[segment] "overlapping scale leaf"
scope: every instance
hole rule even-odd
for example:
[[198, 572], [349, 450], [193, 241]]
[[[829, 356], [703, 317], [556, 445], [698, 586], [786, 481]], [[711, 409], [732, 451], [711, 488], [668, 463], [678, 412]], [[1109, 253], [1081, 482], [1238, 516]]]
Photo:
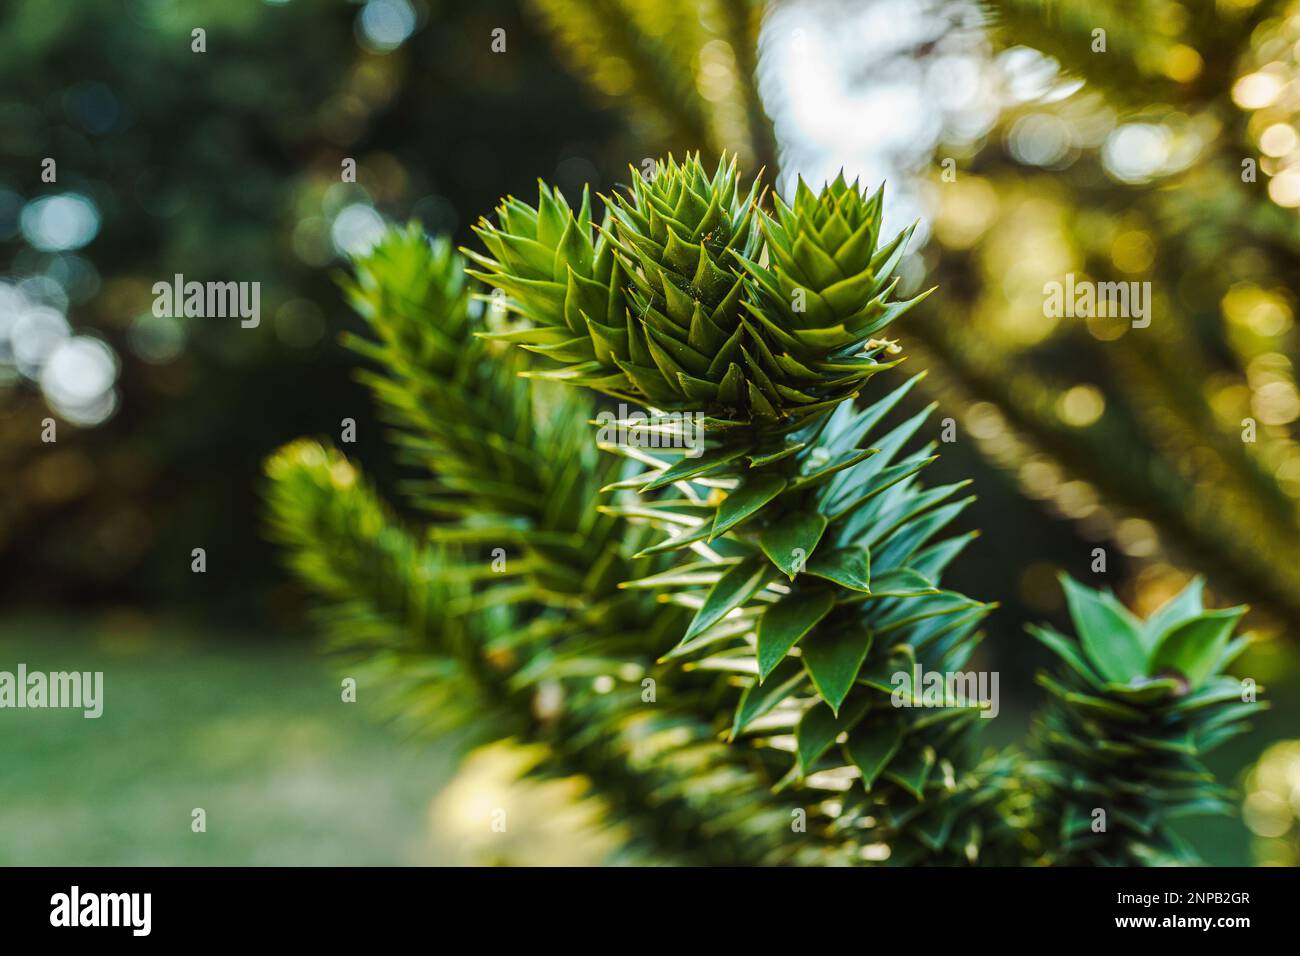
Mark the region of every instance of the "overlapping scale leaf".
[[629, 327], [624, 292], [626, 280], [611, 244], [594, 229], [589, 192], [584, 188], [581, 206], [575, 212], [559, 191], [540, 182], [537, 207], [507, 196], [496, 209], [496, 223], [483, 219], [473, 228], [489, 254], [464, 249], [477, 268], [467, 270], [495, 290], [489, 300], [522, 318], [519, 328], [493, 332], [489, 337], [516, 344], [560, 363], [558, 368], [531, 373], [620, 395], [636, 392], [634, 384], [619, 370], [615, 360], [628, 352]]
[[710, 175], [695, 154], [680, 164], [671, 158], [657, 163], [648, 176], [634, 175], [628, 193], [615, 195], [610, 202], [611, 234], [628, 279], [629, 333], [627, 354], [618, 356], [617, 363], [638, 385], [647, 403], [664, 408], [739, 409], [745, 406], [748, 378], [743, 376], [744, 342], [742, 301], [747, 288], [736, 257], [756, 254], [761, 242], [758, 180], [744, 188], [734, 158], [722, 160]]
[[905, 301], [893, 298], [899, 279], [894, 273], [904, 253], [911, 228], [880, 246], [883, 191], [867, 196], [856, 182], [848, 184], [842, 175], [816, 194], [800, 179], [792, 205], [775, 196], [775, 213], [762, 219], [766, 262], [752, 256], [741, 256], [750, 279], [751, 293], [745, 304], [752, 357], [781, 400], [777, 408], [822, 402], [853, 394], [872, 375], [891, 363], [879, 359], [894, 346], [883, 338], [888, 326], [929, 293]]
[[[913, 708], [898, 707], [893, 697], [898, 672], [954, 672], [964, 668], [978, 640], [978, 626], [991, 607], [937, 586], [942, 571], [970, 539], [941, 537], [968, 501], [957, 498], [961, 485], [926, 490], [918, 475], [933, 459], [930, 446], [912, 447], [926, 413], [882, 427], [913, 383], [905, 383], [863, 410], [844, 402], [812, 427], [779, 437], [797, 452], [690, 457], [637, 456], [659, 466], [647, 474], [648, 497], [621, 487], [611, 508], [633, 521], [650, 521], [668, 533], [663, 548], [700, 551], [709, 559], [678, 564], [679, 575], [660, 575], [628, 586], [652, 588], [695, 612], [679, 644], [665, 656], [688, 667], [730, 673], [745, 686], [730, 723], [731, 737], [781, 753], [793, 742], [784, 784], [837, 795], [834, 825], [859, 834], [864, 848], [879, 842], [904, 861], [978, 862], [1011, 837], [993, 807], [1006, 793], [985, 777], [970, 732], [980, 710], [966, 700], [921, 701]], [[927, 817], [933, 848], [907, 842], [920, 815]]]
[[1230, 636], [1244, 609], [1204, 610], [1199, 578], [1145, 621], [1140, 621], [1107, 592], [1096, 591], [1067, 578], [1063, 580], [1077, 637], [1042, 626], [1029, 631], [1062, 662], [1056, 673], [1038, 676], [1050, 699], [1036, 723], [1028, 775], [1032, 783], [1039, 851], [1046, 862], [1070, 865], [1141, 865], [1197, 863], [1196, 854], [1169, 827], [1170, 820], [1186, 815], [1229, 812], [1233, 806], [1230, 791], [1214, 782], [1202, 759], [1214, 747], [1247, 729], [1246, 720], [1260, 709], [1259, 688], [1223, 673], [1246, 642]]
[[[904, 451], [924, 420], [925, 412], [884, 430], [882, 422], [912, 386], [905, 383], [862, 411], [847, 402], [869, 375], [887, 366], [874, 358], [889, 344], [845, 337], [882, 317], [866, 304], [840, 316], [851, 325], [829, 330], [766, 306], [752, 242], [733, 256], [747, 293], [736, 316], [724, 311], [741, 361], [712, 367], [718, 397], [698, 378], [685, 396], [657, 396], [660, 409], [688, 408], [698, 416], [694, 447], [678, 453], [610, 445], [648, 468], [640, 482], [621, 482], [608, 512], [659, 527], [664, 535], [647, 553], [698, 552], [715, 564], [712, 576], [695, 561], [629, 586], [662, 588], [667, 600], [695, 611], [680, 643], [665, 656], [696, 669], [729, 673], [746, 686], [732, 717], [729, 734], [781, 753], [781, 740], [794, 736], [796, 754], [783, 785], [857, 794], [837, 804], [834, 826], [876, 820], [878, 839], [892, 844], [923, 807], [937, 800], [957, 817], [955, 794], [970, 788], [976, 756], [966, 733], [978, 712], [965, 705], [900, 710], [891, 700], [891, 678], [898, 668], [949, 671], [966, 663], [988, 606], [936, 587], [937, 576], [965, 542], [934, 540], [965, 506], [960, 485], [924, 490], [916, 476], [932, 459], [928, 449]], [[722, 222], [706, 203], [704, 175], [689, 163], [659, 171], [652, 184], [638, 186], [614, 216], [614, 231], [635, 287], [628, 298], [655, 322], [686, 318], [688, 308], [730, 309], [731, 289], [702, 287], [685, 274], [709, 252], [694, 216], [712, 228]], [[802, 195], [795, 203], [807, 222], [778, 204], [790, 229], [817, 228], [808, 234], [848, 264], [866, 236], [873, 248], [862, 269], [893, 267], [892, 253], [876, 260], [879, 204], [839, 181], [831, 203], [808, 208]], [[907, 743], [867, 764], [858, 742], [886, 729]], [[973, 860], [996, 827], [981, 817], [954, 858]], [[786, 234], [764, 215], [759, 219], [770, 246]], [[956, 830], [937, 823], [933, 841], [946, 849]], [[800, 376], [807, 390], [794, 396], [784, 383]], [[723, 231], [720, 243], [734, 250], [738, 229]], [[687, 240], [701, 243], [693, 261], [682, 252]], [[835, 230], [846, 215], [855, 228], [842, 238]]]
[[[467, 546], [509, 547], [513, 567], [530, 568], [531, 589], [520, 589], [516, 575], [496, 574], [479, 601], [531, 599], [566, 601], [587, 593], [588, 583], [579, 568], [594, 542], [609, 543], [616, 534], [615, 521], [584, 506], [618, 466], [592, 449], [580, 425], [590, 403], [578, 392], [562, 391], [545, 418], [535, 415], [530, 389], [518, 381], [520, 363], [512, 352], [491, 347], [474, 333], [487, 327], [484, 315], [474, 315], [463, 260], [444, 238], [429, 242], [417, 225], [388, 231], [374, 247], [355, 259], [355, 277], [343, 282], [352, 304], [368, 323], [372, 336], [349, 336], [348, 345], [376, 364], [359, 375], [380, 400], [383, 417], [401, 430], [396, 434], [402, 463], [417, 466], [419, 476], [402, 484], [420, 510], [448, 519], [473, 511], [473, 525], [438, 528], [438, 537]], [[613, 586], [633, 565], [612, 559], [606, 571]]]
[[802, 182], [793, 208], [776, 199], [776, 217], [763, 212], [759, 181], [744, 185], [733, 160], [723, 159], [710, 174], [697, 156], [659, 162], [647, 177], [633, 170], [629, 190], [606, 199], [605, 221], [594, 230], [587, 195], [576, 214], [559, 193], [542, 184], [536, 208], [509, 197], [498, 207], [496, 224], [484, 221], [475, 229], [489, 253], [468, 252], [479, 268], [473, 273], [507, 294], [507, 306], [526, 320], [526, 326], [499, 336], [559, 362], [556, 368], [535, 373], [627, 397], [659, 409], [699, 411], [720, 422], [798, 425], [855, 393], [866, 379], [895, 363], [887, 354], [893, 345], [876, 335], [918, 300], [894, 301], [892, 273], [902, 255], [906, 234], [877, 250], [880, 196], [869, 198], [841, 178], [816, 197]]

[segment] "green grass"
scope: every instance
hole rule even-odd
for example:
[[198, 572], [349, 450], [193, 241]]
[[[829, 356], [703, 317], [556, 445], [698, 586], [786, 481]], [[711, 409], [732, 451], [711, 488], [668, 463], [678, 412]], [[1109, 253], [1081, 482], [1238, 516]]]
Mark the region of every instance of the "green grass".
[[[85, 719], [80, 711], [0, 709], [0, 865], [370, 865], [439, 863], [449, 855], [429, 824], [429, 805], [453, 772], [453, 749], [400, 740], [365, 703], [343, 704], [338, 678], [308, 642], [257, 641], [62, 623], [0, 622], [0, 670], [75, 670], [104, 672], [104, 713], [99, 719]], [[192, 809], [206, 810], [206, 833], [191, 832]]]
[[[486, 754], [452, 788], [457, 741], [430, 744], [401, 739], [365, 698], [353, 705], [341, 702], [339, 677], [308, 640], [264, 640], [131, 626], [44, 620], [0, 622], [0, 669], [104, 671], [104, 713], [96, 720], [65, 710], [0, 710], [0, 865], [385, 865], [501, 862], [596, 863], [609, 851], [608, 840], [591, 837], [584, 825], [560, 815], [569, 798], [515, 789], [512, 770], [491, 770], [505, 756]], [[1224, 782], [1239, 783], [1243, 771], [1271, 741], [1294, 735], [1299, 713], [1291, 695], [1266, 694], [1275, 707], [1256, 721], [1256, 730], [1215, 754], [1211, 764]], [[1179, 828], [1212, 865], [1249, 865], [1250, 835], [1237, 817], [1191, 819]], [[1275, 688], [1296, 686], [1294, 655], [1288, 652], [1247, 669]], [[496, 840], [487, 834], [488, 812], [496, 805], [511, 805], [511, 837]], [[207, 812], [207, 832], [191, 832], [191, 811], [198, 806]], [[1008, 727], [1027, 719], [1008, 714]]]

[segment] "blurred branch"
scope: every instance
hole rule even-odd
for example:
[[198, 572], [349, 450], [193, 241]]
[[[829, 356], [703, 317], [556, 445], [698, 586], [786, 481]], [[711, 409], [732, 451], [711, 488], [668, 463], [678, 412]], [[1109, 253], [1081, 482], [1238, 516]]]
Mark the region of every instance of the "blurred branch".
[[626, 96], [648, 113], [667, 131], [671, 146], [683, 152], [707, 147], [716, 152], [722, 147], [713, 141], [697, 95], [682, 78], [684, 74], [672, 66], [672, 53], [641, 31], [620, 0], [529, 0], [571, 60], [571, 69], [602, 93], [613, 98]]
[[669, 141], [655, 152], [703, 150], [716, 156], [724, 152], [735, 153], [746, 168], [764, 167], [775, 172], [777, 149], [772, 124], [763, 107], [757, 84], [758, 36], [766, 5], [760, 0], [582, 0], [530, 0], [572, 62], [575, 73], [606, 96], [625, 100], [665, 131]]
[[[985, 0], [990, 22], [1006, 46], [1029, 46], [1055, 58], [1067, 74], [1086, 79], [1089, 85], [1103, 87], [1107, 95], [1128, 106], [1142, 107], [1177, 94], [1177, 88], [1162, 71], [1163, 61], [1175, 41], [1161, 34], [1138, 11], [1153, 4], [1148, 0]], [[1104, 31], [1104, 47], [1098, 51], [1093, 48], [1103, 41], [1094, 33], [1098, 30]]]
[[950, 313], [942, 319], [932, 315], [912, 324], [910, 338], [922, 345], [917, 351], [923, 363], [941, 366], [946, 378], [969, 398], [994, 404], [1024, 441], [1100, 491], [1111, 502], [1155, 523], [1189, 559], [1286, 619], [1295, 633], [1300, 624], [1300, 592], [1289, 579], [1291, 569], [1279, 566], [1270, 554], [1243, 540], [1235, 527], [1212, 508], [1189, 508], [1193, 492], [1161, 458], [1151, 459], [1143, 448], [1123, 449], [1093, 428], [1074, 429], [1061, 423], [1051, 405], [1055, 390], [1022, 364], [1014, 370], [987, 348], [981, 348], [969, 336], [954, 331], [965, 324]]
[[726, 22], [726, 38], [735, 54], [742, 95], [746, 111], [754, 166], [766, 169], [769, 181], [774, 181], [778, 162], [778, 148], [772, 122], [765, 109], [760, 96], [757, 79], [758, 63], [758, 42], [766, 7], [764, 0], [718, 0]]

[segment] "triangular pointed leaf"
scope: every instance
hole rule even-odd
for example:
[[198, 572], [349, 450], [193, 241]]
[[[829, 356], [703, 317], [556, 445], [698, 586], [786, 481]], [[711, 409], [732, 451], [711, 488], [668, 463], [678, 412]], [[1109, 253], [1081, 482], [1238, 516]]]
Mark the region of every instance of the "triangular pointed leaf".
[[797, 661], [788, 660], [774, 672], [773, 678], [762, 684], [756, 681], [747, 688], [742, 695], [734, 715], [730, 736], [732, 740], [757, 718], [765, 714], [791, 694], [806, 677]]
[[740, 457], [750, 451], [748, 446], [741, 444], [706, 449], [701, 454], [693, 456], [685, 456], [643, 486], [642, 491], [651, 491], [671, 484], [675, 482], [704, 474]]
[[1198, 575], [1190, 581], [1181, 592], [1168, 601], [1148, 617], [1143, 628], [1144, 645], [1150, 655], [1161, 638], [1174, 625], [1204, 612], [1203, 599], [1204, 579]]
[[868, 547], [863, 545], [858, 547], [840, 548], [819, 551], [807, 564], [806, 569], [808, 574], [823, 578], [855, 591], [870, 592], [870, 556]]
[[1147, 656], [1140, 634], [1140, 625], [1113, 596], [1087, 588], [1067, 576], [1062, 578], [1071, 617], [1088, 659], [1106, 679], [1125, 684], [1135, 677], [1146, 675]]
[[710, 589], [680, 643], [689, 641], [720, 620], [733, 610], [743, 604], [764, 587], [770, 572], [768, 566], [757, 555], [745, 559], [729, 568]]
[[780, 521], [762, 532], [759, 539], [760, 546], [769, 559], [784, 573], [792, 579], [810, 560], [827, 524], [827, 517], [815, 511], [801, 511], [782, 517]]
[[1045, 645], [1089, 684], [1097, 689], [1102, 689], [1105, 683], [1080, 652], [1078, 645], [1067, 637], [1048, 627], [1030, 625], [1026, 628], [1031, 635]]
[[852, 727], [864, 714], [869, 703], [866, 698], [859, 700], [841, 715], [833, 713], [823, 702], [816, 704], [804, 713], [797, 727], [796, 734], [800, 767], [803, 774], [810, 772], [818, 758], [831, 746], [839, 735]]
[[785, 478], [778, 475], [756, 475], [748, 478], [722, 501], [717, 509], [710, 537], [715, 538], [751, 516], [785, 489], [787, 482]]
[[899, 749], [903, 736], [903, 726], [890, 712], [881, 711], [858, 725], [849, 736], [845, 749], [849, 757], [861, 773], [864, 786], [868, 791]]
[[760, 681], [765, 680], [790, 651], [834, 606], [834, 595], [829, 589], [820, 587], [813, 589], [796, 591], [767, 608], [759, 623], [757, 634], [757, 654]]
[[847, 628], [831, 633], [820, 634], [802, 647], [803, 663], [820, 695], [834, 712], [838, 713], [840, 707], [856, 679], [873, 641], [872, 631], [866, 629]]
[[1186, 677], [1193, 688], [1200, 686], [1212, 673], [1228, 645], [1231, 633], [1240, 617], [1245, 613], [1245, 608], [1230, 608], [1206, 613], [1176, 625], [1162, 635], [1153, 652], [1150, 668], [1152, 675], [1175, 670]]
[[916, 746], [902, 753], [898, 760], [892, 761], [886, 772], [887, 777], [905, 788], [918, 800], [923, 799], [925, 785], [938, 757], [932, 746]]

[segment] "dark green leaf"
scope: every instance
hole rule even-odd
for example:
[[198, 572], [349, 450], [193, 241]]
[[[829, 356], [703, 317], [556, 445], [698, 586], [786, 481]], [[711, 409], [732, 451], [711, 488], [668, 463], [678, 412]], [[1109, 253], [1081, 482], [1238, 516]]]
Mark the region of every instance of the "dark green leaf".
[[826, 516], [816, 512], [802, 511], [781, 517], [778, 522], [761, 533], [759, 543], [763, 551], [776, 566], [792, 580], [811, 558], [827, 524]]
[[720, 620], [731, 611], [741, 605], [764, 587], [769, 573], [768, 566], [757, 556], [751, 556], [728, 569], [711, 588], [683, 638], [682, 643], [690, 640]]
[[747, 445], [739, 444], [706, 449], [703, 453], [694, 457], [685, 456], [643, 486], [643, 491], [651, 491], [671, 484], [677, 481], [702, 475], [715, 469], [746, 454], [749, 449]]
[[1175, 625], [1160, 636], [1153, 652], [1150, 668], [1152, 675], [1172, 670], [1185, 676], [1193, 688], [1198, 687], [1211, 675], [1228, 645], [1230, 636], [1237, 622], [1245, 612], [1245, 608], [1231, 608], [1206, 613]]
[[840, 548], [821, 551], [807, 563], [806, 570], [808, 574], [826, 579], [852, 590], [864, 592], [870, 592], [870, 556], [868, 547], [864, 545], [858, 547]]
[[867, 629], [846, 629], [820, 634], [802, 646], [803, 663], [819, 693], [833, 711], [838, 713], [839, 708], [852, 686], [872, 644], [872, 632]]
[[1071, 617], [1088, 658], [1104, 678], [1120, 683], [1128, 683], [1132, 678], [1146, 675], [1147, 655], [1143, 646], [1139, 623], [1113, 596], [1087, 588], [1067, 576], [1061, 576]]
[[834, 606], [834, 595], [829, 589], [820, 587], [813, 589], [797, 590], [766, 609], [759, 623], [757, 634], [757, 654], [760, 681], [765, 680], [790, 651]]
[[901, 754], [899, 758], [891, 763], [885, 773], [888, 778], [898, 783], [906, 789], [918, 800], [923, 799], [925, 785], [938, 756], [932, 746], [914, 746]]
[[752, 515], [784, 490], [787, 483], [786, 479], [777, 475], [757, 475], [748, 478], [724, 499], [718, 507], [710, 536], [710, 541]]
[[1030, 625], [1026, 628], [1030, 634], [1045, 645], [1091, 685], [1100, 691], [1105, 683], [1087, 662], [1079, 651], [1078, 646], [1068, 638], [1051, 628]]
[[788, 660], [774, 672], [774, 678], [761, 685], [757, 680], [745, 690], [737, 706], [730, 735], [733, 740], [740, 733], [753, 721], [769, 711], [788, 696], [804, 679], [804, 673], [797, 661]]
[[1176, 624], [1203, 613], [1203, 597], [1204, 579], [1198, 575], [1192, 579], [1180, 593], [1168, 601], [1148, 617], [1142, 629], [1144, 644], [1149, 654], [1154, 650], [1162, 636]]
[[869, 790], [884, 769], [898, 751], [903, 735], [903, 727], [893, 714], [887, 711], [881, 711], [874, 714], [867, 720], [859, 724], [849, 736], [845, 749], [849, 757], [861, 772], [864, 787]]
[[805, 712], [799, 723], [796, 733], [800, 766], [803, 774], [811, 772], [817, 759], [826, 751], [841, 733], [851, 728], [864, 715], [869, 701], [861, 700], [840, 715], [834, 713], [823, 703], [816, 704]]

